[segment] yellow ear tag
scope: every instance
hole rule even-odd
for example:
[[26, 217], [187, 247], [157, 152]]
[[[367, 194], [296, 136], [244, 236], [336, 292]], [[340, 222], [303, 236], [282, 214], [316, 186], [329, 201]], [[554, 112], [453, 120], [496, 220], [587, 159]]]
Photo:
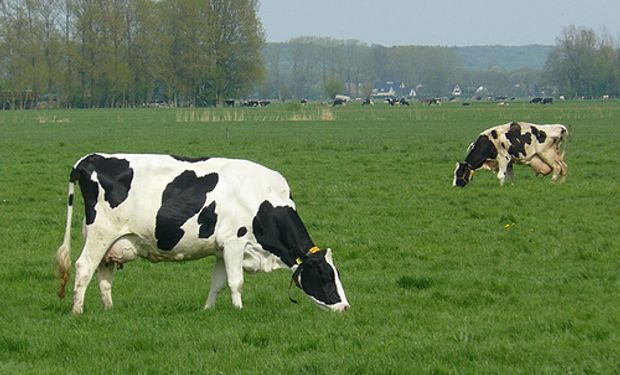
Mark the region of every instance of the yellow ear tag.
[[295, 259], [296, 263], [299, 265], [303, 264], [302, 263], [302, 259], [298, 257], [298, 258]]
[[313, 247], [308, 250], [308, 253], [312, 254], [316, 254], [316, 253], [320, 252], [320, 248], [316, 246]]

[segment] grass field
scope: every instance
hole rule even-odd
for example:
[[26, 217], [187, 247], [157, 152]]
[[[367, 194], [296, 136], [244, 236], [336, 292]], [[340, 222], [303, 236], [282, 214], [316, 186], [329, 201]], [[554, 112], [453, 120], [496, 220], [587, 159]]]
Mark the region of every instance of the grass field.
[[[412, 106], [403, 108], [347, 106], [342, 108], [278, 106], [263, 109], [99, 110], [0, 112], [0, 238], [2, 242], [0, 273], [0, 374], [172, 374], [609, 374], [620, 373], [620, 187], [620, 102], [600, 102], [562, 103], [542, 107], [517, 102], [505, 107], [486, 102], [469, 107], [450, 104], [439, 107]], [[289, 302], [287, 292], [290, 276], [286, 271], [246, 276], [243, 311], [232, 308], [227, 290], [221, 293], [215, 311], [203, 311], [214, 259], [182, 263], [151, 264], [145, 261], [133, 261], [115, 274], [113, 310], [103, 311], [94, 282], [88, 290], [84, 316], [70, 315], [70, 298], [60, 302], [56, 296], [57, 281], [52, 275], [54, 255], [63, 238], [68, 175], [74, 160], [92, 151], [170, 153], [192, 156], [208, 155], [251, 159], [282, 172], [292, 187], [300, 214], [317, 245], [332, 248], [352, 309], [343, 315], [320, 310], [295, 290], [298, 306]], [[494, 176], [482, 170], [464, 190], [451, 187], [455, 161], [464, 158], [467, 147], [484, 128], [515, 120], [569, 125], [572, 136], [566, 153], [570, 172], [566, 184], [552, 185], [549, 178], [537, 178], [527, 167], [515, 166], [516, 184], [499, 187]], [[72, 259], [80, 253], [82, 206], [79, 200], [73, 230]]]

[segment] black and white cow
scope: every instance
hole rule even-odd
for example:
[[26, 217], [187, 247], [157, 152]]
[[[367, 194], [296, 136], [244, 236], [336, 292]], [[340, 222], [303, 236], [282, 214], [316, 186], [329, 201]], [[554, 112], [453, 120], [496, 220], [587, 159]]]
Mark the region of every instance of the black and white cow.
[[559, 177], [561, 182], [565, 180], [568, 167], [564, 160], [564, 144], [568, 134], [567, 128], [562, 124], [544, 125], [512, 122], [507, 124], [497, 126], [483, 131], [475, 142], [471, 144], [464, 162], [457, 162], [454, 174], [453, 186], [463, 187], [470, 182], [475, 171], [481, 168], [496, 171], [500, 185], [504, 184], [506, 175], [512, 180], [513, 176], [512, 169], [512, 164], [524, 164], [529, 166], [539, 175], [546, 175], [553, 172], [552, 181], [556, 181]]
[[241, 289], [243, 284], [243, 271], [256, 272], [287, 268], [293, 271], [293, 281], [318, 305], [336, 311], [345, 311], [349, 306], [330, 249], [321, 249], [315, 246], [297, 212], [288, 184], [279, 173], [249, 161], [219, 158], [195, 159], [164, 155], [138, 154], [110, 154], [94, 153], [81, 158], [74, 166], [70, 175], [66, 225], [64, 240], [57, 252], [56, 266], [62, 281], [58, 295], [63, 299], [70, 266], [70, 235], [75, 183], [79, 184], [85, 206], [84, 247], [75, 264], [76, 272], [72, 312], [82, 314], [86, 288], [96, 271], [104, 309], [112, 306], [111, 292], [114, 268], [140, 257], [153, 262], [191, 260], [214, 255], [216, 260], [205, 308], [214, 308], [217, 294], [227, 281], [231, 292], [233, 305], [242, 309]]

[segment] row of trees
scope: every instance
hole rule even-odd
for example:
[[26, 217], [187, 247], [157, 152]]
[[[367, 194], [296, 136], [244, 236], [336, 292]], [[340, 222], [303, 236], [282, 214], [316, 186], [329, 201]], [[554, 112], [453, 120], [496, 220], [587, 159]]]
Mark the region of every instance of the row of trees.
[[389, 81], [396, 82], [397, 95], [410, 93], [412, 88], [419, 97], [443, 96], [448, 95], [458, 83], [466, 95], [475, 95], [480, 86], [486, 87], [481, 95], [496, 95], [525, 96], [537, 91], [540, 84], [541, 72], [526, 68], [510, 72], [497, 68], [493, 68], [483, 71], [465, 69], [463, 60], [451, 47], [407, 46], [387, 47], [379, 45], [369, 46], [359, 41], [351, 40], [344, 41], [326, 38], [302, 37], [283, 43], [270, 43], [265, 47], [264, 58], [266, 62], [267, 78], [261, 90], [261, 95], [282, 98], [315, 98], [323, 96], [330, 88], [335, 86], [334, 82], [340, 82], [345, 94], [358, 97], [367, 97], [376, 83]]
[[544, 79], [548, 84], [567, 97], [584, 97], [588, 98], [599, 97], [603, 95], [620, 96], [620, 48], [614, 46], [614, 40], [605, 32], [601, 35], [597, 35], [592, 29], [569, 26], [563, 30], [562, 34], [556, 40], [556, 46], [549, 55], [545, 69]]
[[246, 95], [264, 75], [261, 51], [264, 41], [264, 35], [257, 14], [258, 0], [0, 0], [0, 106], [22, 107], [44, 101], [51, 105], [66, 107], [92, 107], [137, 106], [156, 99], [196, 105], [221, 101], [226, 97]]
[[510, 71], [496, 67], [483, 70], [466, 69], [463, 61], [453, 48], [441, 47], [407, 46], [386, 47], [378, 45], [371, 46], [355, 40], [344, 41], [325, 38], [304, 37], [292, 40], [287, 43], [268, 44], [264, 51], [268, 78], [261, 90], [261, 95], [284, 99], [293, 98], [314, 98], [321, 97], [339, 82], [345, 93], [352, 96], [366, 97], [376, 82], [394, 81], [405, 84], [404, 93], [409, 93], [412, 87], [420, 97], [449, 96], [457, 83], [465, 96], [496, 96], [519, 97], [546, 95], [563, 95], [570, 98], [585, 97], [620, 96], [620, 49], [614, 48], [613, 39], [605, 35], [600, 37], [591, 29], [570, 26], [564, 29], [548, 58], [544, 69], [537, 70], [526, 68]]
[[257, 14], [258, 0], [0, 0], [0, 107], [20, 108], [44, 103], [60, 107], [94, 107], [139, 106], [159, 99], [178, 105], [200, 105], [221, 103], [225, 99], [255, 95], [264, 98], [320, 98], [335, 90], [357, 97], [368, 97], [376, 82], [397, 81], [397, 95], [407, 94], [414, 88], [419, 97], [448, 96], [457, 83], [465, 96], [536, 96], [542, 93], [578, 97], [620, 96], [620, 50], [609, 35], [600, 36], [590, 29], [571, 26], [564, 29], [551, 52], [543, 70], [522, 69], [511, 71], [495, 67], [484, 70], [468, 70], [454, 48], [441, 47], [368, 45], [359, 41], [308, 37], [298, 38], [285, 43], [264, 44], [264, 35]]

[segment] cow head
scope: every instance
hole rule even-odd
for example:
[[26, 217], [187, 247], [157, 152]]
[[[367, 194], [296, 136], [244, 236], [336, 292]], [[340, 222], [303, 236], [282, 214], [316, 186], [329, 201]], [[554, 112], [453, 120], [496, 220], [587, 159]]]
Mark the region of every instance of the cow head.
[[322, 250], [314, 246], [303, 258], [297, 258], [298, 265], [293, 274], [293, 280], [298, 287], [303, 290], [312, 301], [321, 307], [335, 311], [342, 312], [348, 309], [349, 305], [340, 280], [339, 275], [332, 258], [331, 249]]
[[469, 183], [472, 179], [474, 174], [474, 170], [466, 163], [461, 162], [457, 162], [454, 174], [453, 186], [463, 187]]

